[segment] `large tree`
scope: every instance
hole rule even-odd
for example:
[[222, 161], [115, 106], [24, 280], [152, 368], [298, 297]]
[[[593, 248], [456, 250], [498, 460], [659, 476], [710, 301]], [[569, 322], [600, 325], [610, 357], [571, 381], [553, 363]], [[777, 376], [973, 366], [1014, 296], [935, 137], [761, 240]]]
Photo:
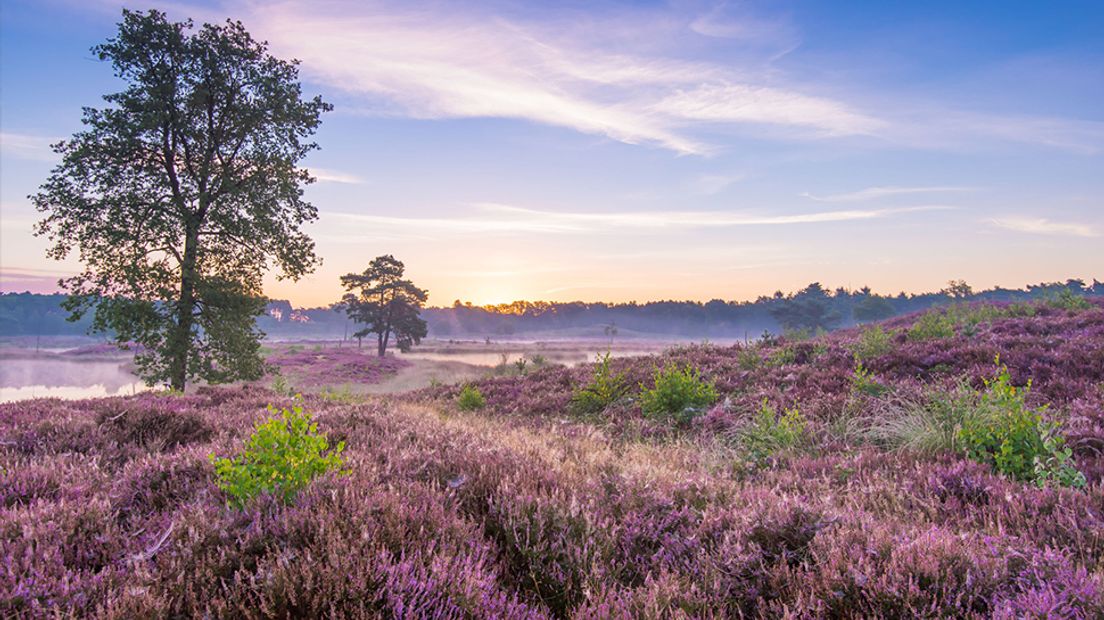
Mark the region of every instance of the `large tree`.
[[400, 350], [405, 352], [427, 335], [427, 324], [420, 316], [420, 311], [427, 299], [427, 291], [418, 288], [409, 280], [403, 279], [404, 264], [388, 254], [373, 259], [366, 270], [360, 274], [351, 273], [341, 277], [341, 281], [347, 291], [341, 302], [352, 321], [366, 326], [353, 335], [359, 339], [373, 333], [377, 334], [377, 351], [379, 356], [384, 356], [393, 334]]
[[785, 330], [808, 330], [812, 332], [831, 329], [840, 321], [840, 313], [832, 307], [833, 300], [818, 282], [814, 282], [796, 293], [787, 297], [770, 310], [770, 314]]
[[170, 22], [162, 12], [125, 12], [116, 36], [91, 51], [101, 60], [111, 62], [116, 75], [127, 83], [125, 90], [104, 96], [107, 107], [83, 109], [84, 130], [54, 147], [63, 159], [32, 200], [45, 217], [36, 230], [54, 243], [47, 254], [60, 260], [76, 249], [85, 268], [81, 274], [60, 282], [70, 295], [66, 307], [75, 319], [92, 311], [94, 331], [110, 331], [118, 341], [139, 343], [138, 369], [149, 384], [164, 383], [181, 391], [192, 378], [215, 382], [257, 378], [263, 373], [255, 316], [263, 312], [262, 277], [274, 266], [281, 277], [296, 279], [312, 270], [318, 261], [312, 240], [298, 229], [318, 216], [315, 207], [302, 199], [302, 186], [314, 180], [298, 164], [317, 145], [310, 140], [329, 104], [302, 96], [296, 63], [275, 58], [236, 21], [194, 29], [192, 21]]

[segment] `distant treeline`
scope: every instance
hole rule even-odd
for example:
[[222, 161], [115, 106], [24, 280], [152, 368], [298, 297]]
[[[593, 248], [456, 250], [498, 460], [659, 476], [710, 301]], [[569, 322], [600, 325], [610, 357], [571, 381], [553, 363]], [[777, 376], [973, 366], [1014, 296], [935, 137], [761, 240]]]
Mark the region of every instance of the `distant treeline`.
[[[1021, 289], [997, 288], [975, 292], [961, 280], [938, 292], [889, 296], [875, 294], [868, 288], [827, 290], [817, 282], [789, 295], [780, 292], [751, 301], [660, 301], [643, 303], [563, 302], [519, 302], [489, 306], [477, 306], [457, 301], [450, 307], [424, 309], [423, 316], [428, 322], [430, 336], [439, 338], [566, 337], [616, 337], [651, 336], [733, 338], [756, 337], [766, 330], [776, 334], [788, 329], [811, 330], [845, 327], [959, 301], [1019, 302], [1052, 298], [1062, 295], [1104, 296], [1104, 282], [1073, 279], [1063, 282], [1041, 283]], [[70, 322], [60, 305], [65, 296], [60, 294], [0, 293], [0, 336], [38, 335], [65, 336], [86, 334], [90, 321]], [[343, 313], [330, 308], [295, 309], [288, 301], [271, 301], [265, 315], [258, 318], [258, 326], [272, 338], [337, 338], [349, 336], [354, 330]]]

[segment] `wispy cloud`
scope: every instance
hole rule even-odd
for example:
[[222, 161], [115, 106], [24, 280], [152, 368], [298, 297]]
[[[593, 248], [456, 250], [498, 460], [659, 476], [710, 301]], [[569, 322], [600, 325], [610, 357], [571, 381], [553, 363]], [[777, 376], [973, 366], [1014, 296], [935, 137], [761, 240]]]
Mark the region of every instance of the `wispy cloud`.
[[328, 182], [344, 184], [363, 184], [365, 181], [360, 177], [356, 175], [339, 171], [315, 167], [310, 167], [307, 171], [319, 182]]
[[567, 30], [473, 11], [452, 14], [443, 6], [421, 11], [397, 7], [371, 7], [337, 2], [304, 4], [288, 3], [257, 7], [247, 21], [282, 54], [302, 59], [304, 70], [315, 80], [367, 97], [372, 111], [426, 118], [514, 118], [570, 128], [628, 143], [650, 143], [682, 153], [703, 154], [715, 146], [696, 137], [695, 127], [711, 124], [769, 125], [791, 128], [817, 136], [868, 133], [881, 122], [839, 101], [775, 84], [757, 83], [723, 65], [674, 59], [651, 53], [630, 53], [606, 49], [596, 35], [576, 36]]
[[693, 178], [689, 183], [690, 189], [696, 193], [704, 195], [713, 195], [719, 193], [730, 186], [745, 179], [746, 175], [739, 173], [732, 173], [730, 174], [700, 174]]
[[992, 224], [1000, 228], [1025, 233], [1047, 235], [1071, 236], [1078, 237], [1097, 237], [1101, 234], [1092, 226], [1084, 223], [1066, 222], [1057, 222], [1044, 218], [1020, 216], [992, 219]]
[[726, 227], [795, 225], [870, 220], [906, 213], [953, 209], [944, 205], [931, 205], [889, 209], [842, 210], [784, 215], [767, 215], [718, 211], [675, 211], [600, 213], [556, 212], [492, 203], [478, 203], [476, 215], [446, 218], [416, 218], [347, 213], [332, 213], [328, 215], [381, 228], [407, 230], [424, 234], [430, 231], [437, 233], [597, 233], [614, 231], [620, 234], [678, 229], [693, 229]]
[[809, 193], [802, 193], [801, 196], [820, 202], [855, 202], [871, 200], [901, 195], [974, 191], [975, 188], [968, 187], [948, 186], [906, 187], [891, 187], [872, 187], [852, 192], [830, 195], [824, 195], [820, 196]]
[[4, 155], [16, 158], [37, 161], [57, 161], [58, 157], [52, 150], [50, 145], [60, 141], [61, 138], [20, 133], [0, 132], [0, 150]]

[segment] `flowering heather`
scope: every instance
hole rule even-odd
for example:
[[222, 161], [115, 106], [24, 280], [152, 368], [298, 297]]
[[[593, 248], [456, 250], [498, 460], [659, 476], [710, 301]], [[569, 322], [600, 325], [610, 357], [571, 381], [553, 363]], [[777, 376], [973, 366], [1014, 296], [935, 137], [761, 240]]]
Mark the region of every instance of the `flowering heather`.
[[[781, 342], [750, 349], [761, 361], [749, 370], [744, 348], [689, 347], [663, 357], [696, 365], [726, 399], [677, 434], [641, 416], [634, 402], [616, 403], [599, 420], [571, 418], [567, 408], [574, 388], [590, 379], [590, 369], [548, 368], [524, 378], [499, 378], [478, 382], [488, 407], [471, 413], [456, 409], [454, 388], [431, 389], [412, 396], [344, 403], [308, 395], [302, 404], [333, 442], [345, 442], [345, 474], [319, 477], [289, 505], [262, 495], [239, 509], [228, 507], [206, 455], [238, 451], [255, 424], [293, 401], [255, 387], [208, 389], [184, 396], [159, 394], [82, 401], [38, 400], [0, 405], [0, 617], [65, 617], [627, 618], [836, 617], [1091, 618], [1104, 616], [1104, 488], [1094, 450], [1101, 446], [1101, 356], [1104, 308], [1073, 313], [1041, 310], [1033, 317], [996, 319], [941, 341], [959, 354], [927, 359], [929, 342], [896, 338], [893, 350], [863, 363], [896, 399], [991, 373], [996, 352], [1018, 381], [1033, 369], [1062, 368], [1034, 383], [1031, 395], [1062, 420], [1091, 481], [1085, 489], [1041, 488], [1006, 478], [958, 454], [891, 451], [862, 441], [851, 425], [880, 411], [878, 397], [853, 390], [855, 331], [797, 344]], [[763, 398], [778, 411], [797, 406], [805, 422], [800, 445], [764, 462], [749, 463], [731, 437], [761, 410]], [[612, 360], [631, 382], [647, 381], [658, 359]], [[791, 347], [782, 365], [768, 363], [776, 349]]]
[[267, 357], [267, 362], [276, 368], [295, 388], [304, 388], [348, 384], [374, 384], [410, 365], [408, 361], [389, 355], [382, 358], [370, 352], [352, 347], [324, 347], [320, 345], [293, 345], [279, 347]]

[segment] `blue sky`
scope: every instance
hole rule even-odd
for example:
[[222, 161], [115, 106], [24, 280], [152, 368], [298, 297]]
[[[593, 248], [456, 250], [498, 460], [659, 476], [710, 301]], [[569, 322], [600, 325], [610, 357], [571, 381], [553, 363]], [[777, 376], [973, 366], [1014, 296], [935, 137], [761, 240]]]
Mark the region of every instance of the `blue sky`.
[[[542, 299], [555, 300], [746, 299], [819, 281], [829, 286], [870, 286], [882, 292], [934, 290], [953, 277], [981, 287], [1104, 275], [1104, 4], [1097, 2], [860, 2], [482, 3], [242, 2], [125, 4], [132, 9], [155, 7], [199, 22], [238, 18], [279, 57], [300, 58], [305, 89], [336, 104], [316, 138], [323, 148], [306, 162], [320, 180], [307, 190], [322, 217], [309, 227], [325, 263], [300, 283], [269, 282], [267, 293], [305, 306], [339, 298], [338, 275], [363, 269], [376, 254], [394, 253], [436, 304]], [[29, 235], [36, 215], [26, 198], [47, 176], [54, 159], [46, 145], [79, 130], [80, 109], [122, 87], [87, 49], [112, 35], [122, 5], [115, 2], [8, 2], [0, 14], [0, 289], [48, 290], [57, 277], [80, 269], [75, 259], [61, 264], [44, 258], [45, 241]]]

